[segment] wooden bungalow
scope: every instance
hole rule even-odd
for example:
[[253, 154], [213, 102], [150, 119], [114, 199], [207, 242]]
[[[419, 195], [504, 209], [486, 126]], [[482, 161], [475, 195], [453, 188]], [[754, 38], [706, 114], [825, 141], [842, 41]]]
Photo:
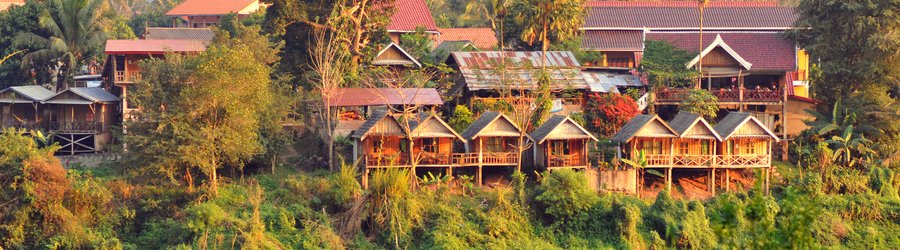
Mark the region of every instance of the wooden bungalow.
[[103, 150], [105, 145], [111, 141], [110, 126], [114, 122], [118, 112], [116, 106], [120, 99], [102, 88], [69, 88], [50, 97], [41, 103], [47, 105], [46, 109], [49, 114], [49, 131], [54, 134], [54, 139], [59, 141], [62, 149], [58, 152], [71, 154], [82, 153], [91, 153]]
[[421, 68], [422, 66], [420, 62], [396, 43], [392, 42], [384, 46], [376, 55], [371, 63], [374, 66], [383, 66], [393, 71], [397, 71], [406, 70], [412, 68]]
[[[468, 165], [477, 165], [476, 181], [482, 185], [483, 176], [482, 171], [484, 167], [504, 167], [517, 166], [522, 156], [518, 154], [517, 144], [522, 131], [512, 120], [502, 113], [493, 111], [485, 112], [467, 128], [461, 135], [465, 141], [466, 153], [462, 156]], [[524, 140], [531, 140], [530, 135], [526, 134]]]
[[701, 115], [685, 112], [679, 112], [674, 119], [669, 122], [670, 127], [676, 132], [677, 136], [673, 141], [673, 165], [680, 167], [694, 167], [705, 168], [714, 165], [713, 161], [713, 157], [716, 153], [717, 143], [723, 139]]
[[[779, 141], [779, 137], [768, 128], [758, 119], [750, 113], [736, 112], [731, 112], [714, 126], [717, 133], [721, 135], [722, 141], [717, 148], [718, 153], [715, 165], [717, 167], [726, 169], [726, 178], [729, 178], [730, 169], [737, 168], [765, 168], [765, 184], [766, 192], [768, 192], [770, 172], [772, 171], [772, 158], [773, 144]], [[726, 179], [726, 189], [728, 189], [730, 184], [730, 180]]]
[[0, 120], [0, 128], [10, 128], [37, 129], [41, 128], [43, 106], [40, 102], [52, 96], [53, 92], [40, 86], [15, 86], [0, 90]]
[[532, 150], [536, 167], [541, 167], [549, 170], [565, 168], [582, 169], [589, 167], [590, 163], [588, 157], [590, 141], [598, 141], [598, 139], [576, 122], [566, 116], [555, 115], [549, 119], [541, 126], [531, 133], [530, 135], [535, 145]]
[[[620, 143], [620, 155], [623, 150], [628, 159], [639, 163], [643, 154], [645, 164], [644, 168], [658, 168], [665, 169], [665, 178], [668, 188], [671, 184], [672, 169], [674, 165], [674, 139], [678, 137], [678, 133], [657, 115], [638, 115], [633, 118], [620, 129], [611, 139], [614, 142]], [[639, 194], [642, 187], [639, 186], [636, 190]], [[635, 183], [640, 185], [640, 180]], [[636, 175], [640, 178], [641, 175]]]
[[456, 166], [462, 166], [461, 155], [453, 153], [453, 146], [455, 141], [462, 141], [462, 137], [437, 115], [421, 113], [410, 120], [395, 116], [385, 111], [377, 111], [361, 126], [350, 135], [354, 140], [354, 156], [358, 158], [361, 163], [365, 164], [365, 171], [363, 177], [363, 185], [367, 186], [367, 180], [370, 169], [402, 167], [410, 167], [414, 165], [418, 167], [448, 168], [448, 175], [452, 175], [452, 168]]

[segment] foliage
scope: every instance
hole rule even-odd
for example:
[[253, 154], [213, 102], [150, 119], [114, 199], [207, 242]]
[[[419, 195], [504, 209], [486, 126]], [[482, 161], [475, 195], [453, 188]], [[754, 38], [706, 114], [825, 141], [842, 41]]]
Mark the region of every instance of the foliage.
[[712, 120], [716, 117], [719, 110], [718, 99], [708, 91], [701, 89], [692, 89], [688, 95], [681, 102], [679, 106], [680, 111], [692, 113], [701, 115], [708, 120]]
[[582, 47], [583, 36], [576, 36], [559, 42], [551, 45], [549, 50], [560, 51], [568, 51], [572, 52], [576, 59], [583, 64], [588, 63], [602, 63], [603, 58], [603, 54], [599, 52], [586, 50]]
[[594, 93], [588, 95], [588, 99], [585, 108], [586, 119], [588, 124], [588, 129], [603, 136], [610, 136], [617, 132], [620, 128], [632, 118], [640, 113], [637, 107], [635, 100], [627, 96], [619, 94], [600, 94]]
[[824, 114], [814, 110], [806, 110], [804, 111], [813, 116], [815, 120], [807, 120], [803, 122], [809, 127], [809, 129], [821, 136], [836, 135], [846, 130], [848, 126], [855, 126], [857, 131], [874, 136], [878, 136], [883, 132], [869, 124], [862, 124], [858, 121], [856, 112], [849, 109], [843, 105], [840, 99], [836, 99], [831, 109], [832, 111]]
[[852, 125], [846, 127], [841, 136], [834, 136], [826, 142], [836, 147], [832, 160], [836, 161], [840, 160], [843, 165], [848, 167], [852, 167], [857, 163], [858, 159], [851, 158], [855, 156], [862, 158], [869, 155], [874, 152], [867, 146], [872, 142], [863, 136], [854, 137]]
[[407, 170], [387, 169], [375, 171], [370, 181], [370, 192], [369, 197], [371, 204], [371, 224], [386, 242], [391, 242], [395, 248], [400, 248], [409, 244], [412, 239], [411, 233], [413, 228], [422, 222], [423, 205], [418, 200], [414, 199]]
[[566, 40], [572, 37], [576, 36], [577, 32], [584, 20], [586, 14], [583, 1], [579, 0], [522, 0], [520, 1], [514, 1], [510, 9], [510, 16], [514, 18], [516, 24], [520, 27], [521, 31], [518, 35], [520, 40], [532, 47], [537, 41], [541, 43], [541, 51], [546, 52], [553, 43]]
[[[71, 82], [75, 72], [85, 59], [94, 59], [101, 55], [101, 47], [107, 37], [102, 28], [104, 18], [101, 14], [106, 7], [106, 0], [54, 0], [46, 2], [47, 7], [38, 19], [41, 29], [47, 34], [41, 33], [27, 32], [16, 35], [13, 45], [18, 48], [29, 49], [28, 53], [23, 57], [21, 65], [23, 69], [41, 71], [55, 71], [57, 79], [56, 88], [63, 89]], [[48, 63], [60, 65], [47, 68], [39, 67]]]
[[466, 106], [462, 105], [457, 105], [454, 109], [453, 113], [449, 121], [449, 125], [456, 131], [463, 131], [467, 128], [473, 123], [475, 119], [474, 115]]
[[651, 86], [655, 88], [662, 87], [680, 87], [691, 86], [699, 75], [697, 71], [686, 67], [687, 63], [695, 57], [695, 53], [681, 50], [666, 42], [660, 41], [652, 41], [648, 40], [645, 43], [644, 55], [641, 62], [641, 71], [647, 74], [648, 80]]
[[[23, 6], [12, 6], [7, 10], [0, 12], [0, 49], [0, 55], [7, 56], [20, 51], [17, 47], [13, 46], [13, 41], [17, 34], [24, 32], [42, 33], [38, 20], [47, 7], [44, 4], [35, 0], [27, 0]], [[10, 57], [5, 63], [0, 64], [0, 88], [4, 88], [9, 85], [20, 85], [28, 82], [31, 76], [22, 70], [21, 65], [21, 61], [22, 53]], [[51, 78], [44, 72], [36, 72], [37, 82], [44, 82]]]
[[585, 212], [597, 202], [597, 196], [588, 187], [588, 182], [583, 172], [576, 172], [572, 170], [562, 169], [547, 173], [540, 186], [539, 193], [534, 199], [545, 208], [544, 213], [561, 223], [575, 223], [589, 219]]
[[430, 34], [426, 33], [425, 27], [416, 27], [415, 31], [411, 33], [405, 33], [400, 36], [400, 44], [402, 44], [405, 51], [418, 60], [423, 63], [430, 64], [434, 64], [441, 63], [431, 56], [432, 49], [435, 46]]

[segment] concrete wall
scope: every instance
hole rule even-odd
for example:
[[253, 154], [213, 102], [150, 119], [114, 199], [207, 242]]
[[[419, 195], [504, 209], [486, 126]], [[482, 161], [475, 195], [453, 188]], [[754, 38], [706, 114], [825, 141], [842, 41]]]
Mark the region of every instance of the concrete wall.
[[636, 194], [636, 185], [637, 177], [635, 169], [617, 170], [590, 168], [585, 171], [590, 187], [594, 190], [600, 192], [612, 192], [630, 194]]

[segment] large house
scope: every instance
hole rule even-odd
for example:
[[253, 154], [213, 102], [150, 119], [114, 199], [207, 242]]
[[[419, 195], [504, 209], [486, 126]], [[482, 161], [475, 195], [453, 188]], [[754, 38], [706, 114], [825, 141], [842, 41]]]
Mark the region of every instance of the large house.
[[661, 88], [656, 91], [655, 103], [658, 107], [677, 106], [692, 88], [707, 89], [717, 96], [722, 109], [752, 113], [758, 119], [785, 137], [799, 133], [805, 126], [802, 121], [806, 116], [803, 110], [812, 107], [813, 102], [809, 97], [807, 84], [809, 64], [809, 57], [804, 50], [798, 48], [794, 40], [786, 36], [785, 32], [791, 29], [797, 17], [792, 7], [779, 7], [777, 3], [733, 2], [708, 3], [704, 11], [702, 39], [700, 35], [699, 11], [695, 2], [589, 2], [587, 15], [583, 28], [584, 36], [582, 47], [587, 50], [599, 52], [602, 60], [588, 63], [592, 69], [616, 71], [636, 69], [640, 67], [646, 43], [650, 41], [664, 41], [679, 49], [699, 54], [684, 67], [696, 68], [702, 64], [702, 81], [687, 88]]
[[386, 28], [392, 42], [402, 45], [400, 40], [401, 34], [411, 33], [415, 32], [418, 27], [424, 28], [425, 32], [432, 35], [434, 39], [441, 34], [434, 21], [429, 8], [424, 0], [394, 0], [393, 13], [390, 18], [390, 22]]
[[236, 14], [238, 18], [243, 18], [260, 9], [263, 5], [257, 0], [186, 0], [166, 13], [166, 16], [173, 18], [173, 26], [178, 27], [201, 28], [209, 27], [218, 25], [220, 19], [224, 16], [230, 14]]

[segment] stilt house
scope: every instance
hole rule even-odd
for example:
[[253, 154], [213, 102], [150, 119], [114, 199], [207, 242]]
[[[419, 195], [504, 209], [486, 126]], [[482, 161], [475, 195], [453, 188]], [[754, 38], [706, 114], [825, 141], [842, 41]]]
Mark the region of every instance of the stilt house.
[[[522, 131], [514, 122], [505, 115], [499, 112], [492, 111], [485, 112], [466, 129], [461, 135], [465, 141], [465, 147], [467, 153], [463, 154], [463, 161], [465, 165], [477, 165], [476, 181], [481, 185], [483, 176], [482, 171], [484, 167], [517, 167], [522, 155], [518, 155], [518, 149], [519, 141]], [[526, 143], [532, 138], [526, 133], [522, 143]]]
[[43, 120], [44, 106], [40, 102], [52, 96], [53, 92], [40, 86], [13, 86], [0, 91], [0, 116], [0, 128], [39, 129]]
[[590, 163], [588, 159], [589, 145], [590, 141], [598, 141], [598, 139], [576, 122], [566, 116], [562, 116], [556, 115], [547, 120], [544, 124], [531, 133], [531, 137], [535, 144], [532, 150], [536, 167], [541, 167], [549, 170], [563, 168], [583, 169], [589, 167]]

